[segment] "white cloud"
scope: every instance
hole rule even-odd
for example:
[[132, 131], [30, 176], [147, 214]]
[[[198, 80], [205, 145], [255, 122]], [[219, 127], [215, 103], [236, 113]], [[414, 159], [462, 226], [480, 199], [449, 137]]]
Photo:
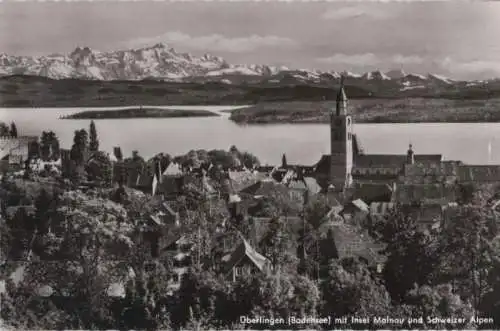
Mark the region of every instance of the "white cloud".
[[329, 57], [325, 57], [317, 59], [318, 62], [329, 64], [336, 64], [349, 65], [358, 66], [369, 65], [373, 65], [379, 62], [379, 59], [373, 53], [359, 54], [350, 55], [344, 54], [339, 53]]
[[459, 76], [467, 77], [471, 75], [479, 75], [488, 77], [496, 77], [500, 76], [500, 62], [498, 61], [479, 60], [465, 61], [458, 61], [449, 57], [448, 57], [437, 63], [444, 69]]
[[252, 35], [244, 37], [228, 37], [218, 34], [214, 34], [202, 36], [192, 36], [188, 34], [180, 32], [168, 32], [162, 35], [150, 38], [144, 38], [133, 40], [127, 44], [131, 47], [135, 47], [148, 45], [152, 45], [159, 42], [163, 42], [172, 44], [172, 46], [181, 50], [189, 50], [202, 51], [242, 53], [253, 51], [260, 48], [281, 47], [288, 47], [295, 46], [296, 42], [289, 38], [270, 35], [263, 36], [257, 35]]
[[424, 59], [422, 57], [418, 56], [407, 56], [399, 55], [395, 55], [391, 58], [392, 62], [399, 64], [420, 64], [424, 63]]
[[390, 65], [419, 64], [424, 63], [424, 59], [418, 56], [406, 56], [399, 54], [387, 57], [383, 56], [378, 56], [372, 53], [356, 54], [351, 55], [343, 54], [338, 53], [332, 56], [317, 59], [318, 62], [329, 64], [334, 64], [356, 66], [367, 66]]
[[326, 11], [322, 16], [323, 19], [330, 20], [339, 20], [352, 19], [360, 17], [367, 17], [375, 19], [384, 19], [388, 17], [388, 12], [372, 7], [360, 6], [353, 6], [351, 7], [333, 8]]
[[354, 54], [351, 55], [339, 53], [331, 56], [316, 59], [317, 62], [333, 67], [341, 68], [350, 67], [360, 68], [369, 67], [390, 69], [392, 68], [409, 67], [419, 72], [418, 68], [424, 67], [434, 73], [443, 73], [461, 79], [475, 79], [478, 77], [489, 77], [491, 78], [500, 76], [500, 61], [482, 60], [460, 60], [449, 57], [443, 58], [427, 57], [423, 57], [415, 55], [404, 55], [398, 54], [386, 56], [387, 55], [377, 55], [372, 53]]

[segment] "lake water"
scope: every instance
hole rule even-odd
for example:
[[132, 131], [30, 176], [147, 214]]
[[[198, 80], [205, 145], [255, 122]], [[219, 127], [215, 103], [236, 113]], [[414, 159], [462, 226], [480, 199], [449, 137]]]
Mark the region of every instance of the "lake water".
[[[124, 155], [130, 155], [133, 150], [138, 150], [141, 155], [146, 158], [161, 152], [177, 155], [186, 153], [193, 149], [228, 149], [232, 145], [255, 154], [263, 164], [277, 164], [281, 162], [281, 157], [284, 152], [289, 163], [312, 164], [318, 161], [321, 155], [329, 153], [329, 130], [327, 124], [304, 124], [238, 125], [229, 120], [226, 112], [219, 117], [189, 118], [95, 120], [101, 148], [111, 153], [113, 146], [121, 146]], [[366, 153], [377, 153], [404, 154], [411, 141], [417, 154], [442, 153], [447, 160], [459, 160], [471, 164], [500, 164], [500, 123], [451, 123], [447, 124], [428, 123], [424, 124], [358, 124], [353, 127]], [[0, 108], [0, 121], [16, 123], [19, 133], [23, 135], [40, 135], [43, 130], [52, 130], [57, 134], [63, 148], [71, 148], [75, 129], [88, 128], [90, 120], [63, 120], [58, 117], [92, 108], [15, 108]], [[169, 106], [164, 108], [187, 109], [204, 109], [218, 112], [236, 107]], [[491, 141], [491, 156], [488, 151]]]

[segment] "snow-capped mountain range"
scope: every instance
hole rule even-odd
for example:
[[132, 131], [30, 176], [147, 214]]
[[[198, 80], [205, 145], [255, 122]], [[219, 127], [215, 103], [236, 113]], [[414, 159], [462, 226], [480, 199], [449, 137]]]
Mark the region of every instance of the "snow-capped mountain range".
[[[56, 54], [36, 57], [26, 56], [13, 56], [5, 54], [0, 54], [0, 76], [15, 75], [25, 75], [40, 76], [56, 79], [72, 78], [94, 80], [134, 80], [153, 79], [169, 81], [217, 81], [228, 84], [236, 82], [259, 80], [270, 84], [275, 83], [319, 83], [339, 80], [341, 73], [313, 70], [296, 70], [281, 66], [253, 65], [236, 65], [230, 64], [222, 58], [208, 54], [198, 57], [185, 53], [180, 53], [167, 45], [161, 43], [150, 47], [122, 51], [106, 52], [94, 51], [87, 47], [83, 48], [78, 47], [74, 51], [67, 55]], [[348, 72], [342, 74], [349, 79], [361, 80], [369, 82], [397, 82], [403, 89], [416, 88], [431, 84], [447, 85], [457, 83], [451, 79], [432, 74], [425, 76], [414, 74], [408, 74], [401, 70], [394, 70], [386, 73], [379, 71], [370, 72], [360, 75]]]

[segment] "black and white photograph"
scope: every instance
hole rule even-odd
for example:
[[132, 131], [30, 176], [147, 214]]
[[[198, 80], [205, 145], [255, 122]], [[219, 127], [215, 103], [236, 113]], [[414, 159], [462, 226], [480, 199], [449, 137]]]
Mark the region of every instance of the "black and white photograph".
[[0, 5], [0, 330], [489, 330], [500, 329], [500, 1], [472, 1], [25, 1], [3, 0]]

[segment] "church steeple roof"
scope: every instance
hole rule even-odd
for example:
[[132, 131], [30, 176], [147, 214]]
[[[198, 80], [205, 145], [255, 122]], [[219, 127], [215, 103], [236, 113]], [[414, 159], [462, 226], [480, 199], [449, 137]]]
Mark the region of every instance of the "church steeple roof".
[[344, 76], [342, 75], [340, 79], [340, 86], [339, 90], [337, 94], [336, 103], [336, 115], [338, 116], [347, 115], [347, 98], [344, 87]]
[[344, 76], [342, 75], [340, 79], [340, 88], [337, 94], [336, 102], [342, 102], [347, 101], [347, 97], [345, 93], [344, 82]]
[[410, 142], [409, 147], [409, 148], [407, 152], [407, 164], [414, 164], [415, 160], [414, 155], [413, 146]]

